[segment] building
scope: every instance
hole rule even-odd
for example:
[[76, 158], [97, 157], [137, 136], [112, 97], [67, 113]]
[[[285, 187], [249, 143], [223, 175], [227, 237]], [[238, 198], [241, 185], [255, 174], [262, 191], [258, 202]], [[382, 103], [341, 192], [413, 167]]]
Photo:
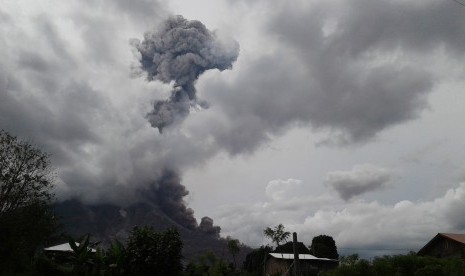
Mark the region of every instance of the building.
[[[69, 264], [70, 256], [74, 255], [73, 254], [73, 250], [70, 245], [69, 243], [64, 243], [55, 246], [44, 248], [44, 254], [52, 260], [58, 263], [63, 264]], [[96, 253], [96, 249], [95, 249], [88, 247], [87, 248], [91, 255]], [[81, 244], [75, 243], [77, 247]]]
[[[312, 255], [308, 254], [299, 254], [299, 270], [301, 275], [318, 275], [318, 272], [321, 271], [330, 269], [338, 267], [339, 261], [337, 260], [330, 259], [324, 258], [318, 258]], [[265, 270], [265, 275], [293, 275], [293, 269], [294, 255], [287, 253], [269, 253], [268, 257], [266, 261]]]
[[[69, 243], [65, 243], [54, 246], [45, 248], [44, 247], [44, 251], [49, 252], [73, 252], [73, 250], [70, 245]], [[96, 252], [96, 250], [92, 248], [89, 248], [90, 251], [94, 253]], [[76, 242], [76, 246], [79, 246], [80, 244]]]
[[418, 251], [417, 255], [424, 256], [430, 256], [440, 258], [458, 258], [465, 259], [465, 234], [439, 233], [435, 237], [426, 244], [423, 248]]

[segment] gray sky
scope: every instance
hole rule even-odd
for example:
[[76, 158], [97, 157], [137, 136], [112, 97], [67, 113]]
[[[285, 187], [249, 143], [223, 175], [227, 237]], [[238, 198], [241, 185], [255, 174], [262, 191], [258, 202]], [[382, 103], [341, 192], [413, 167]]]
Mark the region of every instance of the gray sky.
[[[463, 232], [465, 228], [465, 130], [460, 123], [465, 114], [464, 76], [465, 32], [465, 8], [452, 1], [369, 0], [301, 1], [156, 0], [124, 1], [4, 1], [0, 7], [0, 127], [34, 142], [52, 154], [52, 160], [59, 173], [57, 195], [61, 199], [77, 196], [88, 202], [115, 202], [123, 204], [133, 201], [168, 169], [177, 171], [190, 194], [184, 199], [198, 220], [209, 215], [222, 229], [222, 236], [231, 235], [252, 246], [264, 244], [263, 228], [281, 223], [290, 231], [297, 231], [301, 240], [309, 244], [312, 237], [321, 234], [332, 235], [340, 248], [417, 250], [438, 232]], [[159, 132], [146, 118], [154, 103], [169, 98], [176, 83], [167, 78], [149, 81], [133, 70], [139, 66], [140, 54], [134, 46], [135, 39], [142, 41], [146, 32], [156, 33], [164, 20], [173, 15], [181, 15], [188, 20], [200, 20], [221, 44], [209, 48], [210, 54], [220, 56], [214, 49], [232, 49], [232, 67], [206, 70], [195, 83], [196, 96], [203, 103], [194, 106], [182, 120]], [[369, 251], [384, 254], [388, 251]]]

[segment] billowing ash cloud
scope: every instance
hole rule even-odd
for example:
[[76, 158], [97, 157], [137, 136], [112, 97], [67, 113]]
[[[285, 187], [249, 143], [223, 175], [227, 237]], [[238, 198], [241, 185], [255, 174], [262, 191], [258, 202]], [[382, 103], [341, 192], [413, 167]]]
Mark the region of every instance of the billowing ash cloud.
[[[463, 71], [458, 66], [451, 70], [437, 70], [441, 62], [453, 63], [464, 58], [465, 36], [457, 34], [465, 30], [465, 17], [462, 9], [447, 1], [425, 1], [421, 5], [408, 1], [337, 0], [333, 1], [292, 1], [282, 5], [266, 18], [264, 34], [270, 46], [260, 55], [250, 57], [243, 55], [238, 67], [237, 81], [211, 81], [205, 84], [205, 91], [213, 91], [206, 95], [215, 107], [219, 106], [226, 114], [229, 121], [217, 123], [213, 131], [218, 144], [233, 154], [252, 151], [274, 134], [279, 135], [297, 124], [309, 126], [328, 135], [322, 139], [322, 144], [341, 145], [361, 144], [376, 138], [384, 130], [421, 116], [428, 104], [428, 96], [444, 79], [444, 72], [458, 73]], [[268, 6], [268, 1], [253, 1]]]
[[209, 235], [211, 235], [215, 237], [219, 237], [221, 229], [219, 226], [214, 226], [213, 219], [212, 219], [209, 217], [203, 217], [199, 225], [198, 229], [203, 232]]
[[364, 165], [355, 165], [351, 171], [339, 171], [329, 172], [326, 177], [325, 182], [327, 185], [337, 191], [340, 197], [345, 200], [348, 200], [355, 196], [371, 191], [382, 189], [392, 178], [392, 174], [389, 170], [366, 164]]
[[189, 193], [183, 184], [182, 186], [180, 176], [172, 170], [165, 170], [161, 176], [156, 182], [149, 186], [148, 190], [141, 190], [141, 197], [146, 199], [155, 204], [166, 214], [172, 219], [178, 223], [192, 230], [197, 228], [197, 222], [193, 215], [194, 211], [187, 207], [183, 199]]
[[178, 119], [182, 119], [188, 115], [191, 106], [199, 105], [206, 107], [206, 103], [197, 100], [196, 91], [194, 84], [200, 74], [209, 69], [217, 69], [221, 71], [232, 68], [232, 63], [238, 58], [239, 48], [237, 42], [228, 43], [222, 42], [214, 32], [210, 31], [199, 21], [189, 21], [178, 15], [167, 19], [158, 31], [145, 33], [143, 42], [135, 40], [133, 44], [140, 54], [140, 70], [146, 73], [148, 81], [158, 80], [167, 83], [174, 81], [174, 87], [168, 100], [156, 100], [153, 105], [153, 110], [147, 114], [147, 118], [153, 127], [158, 128], [161, 133], [163, 128], [172, 124]]

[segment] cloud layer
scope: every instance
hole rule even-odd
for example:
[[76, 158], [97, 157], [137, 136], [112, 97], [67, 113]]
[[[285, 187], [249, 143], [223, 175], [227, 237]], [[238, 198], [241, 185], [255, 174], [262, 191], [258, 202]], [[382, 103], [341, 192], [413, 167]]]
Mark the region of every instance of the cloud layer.
[[[232, 70], [204, 72], [196, 84], [198, 96], [209, 100], [210, 108], [198, 112], [190, 108], [190, 116], [161, 135], [147, 122], [145, 115], [153, 110], [153, 103], [162, 102], [172, 95], [173, 86], [185, 85], [168, 70], [150, 82], [131, 77], [131, 67], [138, 63], [137, 52], [130, 44], [130, 38], [139, 37], [171, 16], [166, 3], [146, 0], [134, 2], [101, 0], [98, 5], [89, 1], [51, 1], [40, 2], [6, 2], [0, 8], [0, 128], [32, 141], [51, 153], [53, 163], [58, 169], [59, 183], [57, 193], [60, 199], [78, 197], [87, 202], [117, 202], [123, 204], [140, 200], [145, 191], [161, 203], [160, 194], [173, 193], [175, 201], [161, 202], [189, 216], [180, 218], [191, 222], [192, 214], [183, 202], [187, 191], [181, 183], [184, 170], [198, 168], [222, 152], [226, 157], [253, 154], [275, 137], [284, 135], [295, 126], [307, 127], [324, 136], [321, 145], [364, 146], [382, 136], [384, 131], [421, 117], [427, 109], [431, 91], [436, 87], [463, 74], [463, 65], [459, 64], [465, 49], [465, 17], [461, 8], [451, 1], [374, 1], [366, 0], [308, 1], [229, 1], [230, 13], [219, 16], [215, 26], [205, 25], [210, 30], [227, 25], [226, 34], [237, 39], [241, 45], [241, 53]], [[463, 184], [450, 189], [445, 195], [432, 200], [400, 201], [396, 204], [362, 201], [365, 192], [378, 191], [393, 179], [391, 172], [382, 168], [365, 166], [346, 171], [328, 172], [326, 183], [339, 194], [313, 194], [302, 179], [277, 180], [270, 182], [262, 196], [267, 198], [250, 205], [227, 206], [215, 216], [228, 234], [254, 244], [262, 242], [262, 228], [282, 222], [292, 230], [301, 232], [310, 240], [316, 233], [332, 234], [341, 245], [348, 246], [358, 243], [373, 247], [381, 240], [392, 241], [394, 245], [415, 247], [436, 232], [463, 230]], [[237, 46], [225, 54], [229, 60], [218, 69], [225, 69], [237, 55]], [[246, 190], [238, 176], [223, 175], [237, 179], [237, 190]], [[208, 200], [209, 190], [204, 190], [199, 200]], [[211, 220], [205, 219], [203, 225], [208, 228]], [[164, 179], [173, 185], [163, 187]], [[357, 160], [354, 165], [371, 161]], [[210, 189], [218, 183], [208, 183]], [[399, 233], [401, 226], [408, 229]]]
[[366, 0], [326, 2], [308, 1], [295, 1], [277, 4], [277, 8], [268, 12], [264, 20], [262, 30], [265, 36], [260, 39], [269, 46], [263, 48], [263, 55], [239, 59], [239, 70], [234, 80], [211, 82], [205, 84], [207, 90], [224, 92], [217, 96], [215, 104], [220, 105], [227, 117], [220, 127], [213, 129], [213, 135], [219, 145], [234, 154], [254, 150], [272, 135], [280, 134], [296, 124], [306, 125], [328, 133], [327, 139], [323, 140], [323, 144], [351, 145], [364, 143], [372, 140], [385, 129], [417, 118], [428, 106], [428, 96], [436, 84], [444, 80], [444, 73], [428, 65], [455, 61], [463, 56], [464, 37], [457, 34], [464, 31], [465, 21], [460, 9], [448, 2], [425, 1], [420, 5], [407, 1], [392, 1], [380, 3]]
[[355, 165], [351, 171], [336, 171], [328, 173], [325, 179], [325, 184], [337, 191], [340, 197], [345, 200], [348, 200], [355, 196], [371, 191], [383, 189], [387, 183], [392, 179], [392, 174], [389, 170], [368, 164], [362, 165]]
[[[461, 183], [454, 188], [449, 190], [442, 196], [429, 201], [413, 202], [407, 200], [399, 201], [394, 204], [382, 204], [376, 201], [370, 201], [360, 200], [347, 203], [331, 195], [324, 194], [317, 196], [306, 195], [303, 188], [294, 185], [290, 186], [286, 184], [295, 180], [274, 180], [269, 183], [265, 193], [269, 195], [269, 187], [276, 187], [276, 183], [281, 183], [281, 194], [286, 193], [294, 195], [285, 197], [268, 196], [266, 200], [252, 206], [239, 204], [226, 206], [222, 206], [215, 216], [217, 221], [221, 224], [224, 235], [241, 236], [246, 243], [257, 245], [266, 244], [261, 231], [266, 227], [283, 223], [288, 231], [295, 231], [299, 233], [299, 239], [308, 245], [314, 236], [325, 234], [333, 236], [339, 248], [352, 248], [350, 252], [358, 252], [367, 255], [366, 249], [377, 249], [379, 254], [396, 254], [419, 250], [424, 244], [438, 232], [459, 232], [465, 229], [464, 219], [458, 213], [463, 211], [465, 207], [465, 183]], [[369, 252], [370, 255], [377, 252]]]

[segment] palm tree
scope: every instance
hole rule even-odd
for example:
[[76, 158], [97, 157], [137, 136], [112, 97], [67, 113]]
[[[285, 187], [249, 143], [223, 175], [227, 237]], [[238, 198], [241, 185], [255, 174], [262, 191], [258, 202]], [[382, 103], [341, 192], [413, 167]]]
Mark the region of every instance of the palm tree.
[[279, 243], [285, 242], [288, 238], [290, 236], [290, 232], [286, 231], [284, 231], [284, 227], [281, 223], [273, 228], [268, 227], [265, 229], [264, 230], [264, 235], [268, 238], [274, 243], [278, 246], [281, 244]]

